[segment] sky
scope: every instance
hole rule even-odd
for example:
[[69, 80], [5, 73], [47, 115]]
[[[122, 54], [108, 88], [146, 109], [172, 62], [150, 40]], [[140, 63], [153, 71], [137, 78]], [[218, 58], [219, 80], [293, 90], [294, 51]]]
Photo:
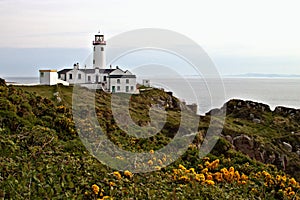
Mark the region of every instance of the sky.
[[0, 0], [0, 76], [37, 76], [40, 68], [45, 67], [58, 69], [70, 66], [75, 62], [80, 62], [90, 55], [92, 48], [93, 35], [100, 30], [108, 39], [121, 33], [135, 29], [146, 28], [158, 28], [172, 30], [184, 35], [198, 43], [209, 55], [222, 75], [250, 73], [300, 74], [300, 28], [299, 24], [300, 14], [299, 9], [300, 3], [296, 0], [253, 0], [249, 1], [233, 0], [188, 0], [184, 1], [170, 0], [84, 0]]

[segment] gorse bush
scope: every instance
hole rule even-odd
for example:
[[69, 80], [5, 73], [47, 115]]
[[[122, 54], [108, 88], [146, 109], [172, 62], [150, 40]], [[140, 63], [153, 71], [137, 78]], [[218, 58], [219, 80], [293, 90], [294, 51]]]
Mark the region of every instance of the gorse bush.
[[[166, 110], [168, 115], [167, 122], [162, 131], [149, 138], [136, 138], [128, 135], [118, 127], [109, 108], [111, 96], [100, 91], [96, 92], [96, 111], [100, 125], [110, 140], [124, 150], [135, 152], [150, 152], [150, 159], [143, 165], [154, 167], [154, 172], [135, 174], [127, 170], [123, 171], [116, 171], [102, 164], [88, 152], [77, 135], [72, 116], [69, 97], [63, 95], [72, 93], [72, 87], [57, 86], [49, 87], [45, 92], [45, 87], [37, 86], [33, 88], [19, 88], [2, 84], [0, 79], [0, 167], [0, 198], [9, 199], [231, 199], [299, 199], [299, 177], [294, 177], [281, 171], [272, 165], [266, 165], [256, 161], [243, 154], [232, 149], [230, 143], [223, 139], [219, 140], [211, 154], [204, 158], [200, 158], [198, 145], [202, 142], [206, 130], [209, 125], [209, 119], [205, 117], [199, 122], [199, 133], [188, 149], [182, 156], [169, 166], [164, 165], [171, 159], [171, 155], [164, 155], [161, 159], [155, 158], [155, 151], [169, 143], [177, 129], [180, 117], [178, 100], [160, 90], [153, 90], [131, 97], [130, 113], [136, 122], [140, 122], [142, 126], [149, 122], [148, 111], [152, 105], [162, 102], [160, 106]], [[53, 92], [59, 91], [65, 101], [57, 102], [53, 96]], [[225, 128], [226, 133], [230, 132], [230, 128], [235, 128], [230, 121]], [[85, 126], [89, 134], [93, 134], [94, 127]], [[83, 109], [83, 121], [88, 111]], [[36, 90], [36, 94], [23, 90]], [[120, 156], [115, 159], [126, 159]]]

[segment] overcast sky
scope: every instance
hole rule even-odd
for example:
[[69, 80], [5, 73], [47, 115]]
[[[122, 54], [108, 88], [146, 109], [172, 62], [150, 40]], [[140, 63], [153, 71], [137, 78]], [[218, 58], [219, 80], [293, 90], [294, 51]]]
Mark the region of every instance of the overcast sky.
[[[38, 69], [40, 65], [54, 68], [66, 66], [85, 58], [91, 49], [91, 42], [94, 34], [100, 29], [108, 38], [126, 31], [141, 28], [160, 28], [169, 29], [185, 35], [200, 44], [215, 63], [221, 74], [263, 73], [300, 74], [300, 28], [299, 24], [300, 14], [299, 9], [300, 5], [299, 1], [283, 0], [279, 1], [257, 0], [246, 1], [236, 0], [204, 0], [188, 0], [184, 1], [168, 0], [153, 0], [149, 1], [137, 0], [49, 0], [0, 0], [0, 54], [0, 76], [27, 75], [35, 76], [34, 72]], [[56, 57], [59, 50], [66, 55]], [[27, 49], [29, 53], [24, 53]]]

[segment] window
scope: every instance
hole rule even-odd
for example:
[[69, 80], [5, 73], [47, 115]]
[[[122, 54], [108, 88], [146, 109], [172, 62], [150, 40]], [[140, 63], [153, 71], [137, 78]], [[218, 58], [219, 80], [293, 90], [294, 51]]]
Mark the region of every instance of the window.
[[72, 79], [72, 74], [69, 74], [69, 79]]
[[115, 91], [115, 86], [112, 86], [112, 93], [116, 92]]
[[40, 77], [44, 77], [44, 72], [40, 72]]
[[81, 74], [78, 74], [78, 79], [81, 79]]
[[104, 83], [105, 82], [107, 77], [105, 75], [103, 78]]
[[101, 51], [104, 51], [104, 47], [101, 47]]
[[132, 87], [131, 85], [131, 91], [135, 90], [134, 89], [133, 85]]
[[96, 50], [95, 46], [94, 48], [94, 52]]
[[126, 92], [129, 92], [129, 86], [126, 86]]
[[117, 84], [120, 84], [120, 79], [117, 79]]
[[95, 59], [93, 59], [93, 64], [95, 64]]
[[120, 86], [117, 86], [117, 91], [120, 91]]
[[91, 76], [88, 76], [88, 82], [91, 82]]
[[126, 79], [126, 84], [129, 84], [129, 79]]

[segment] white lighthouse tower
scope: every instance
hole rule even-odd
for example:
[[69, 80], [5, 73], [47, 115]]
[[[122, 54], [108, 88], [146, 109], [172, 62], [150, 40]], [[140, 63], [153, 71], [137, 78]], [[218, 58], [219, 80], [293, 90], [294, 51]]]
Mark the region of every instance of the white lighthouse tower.
[[95, 35], [95, 40], [93, 42], [93, 47], [94, 45], [93, 52], [93, 67], [96, 68], [101, 69], [105, 69], [106, 67], [106, 60], [105, 51], [106, 41], [104, 39], [104, 35], [99, 33]]

